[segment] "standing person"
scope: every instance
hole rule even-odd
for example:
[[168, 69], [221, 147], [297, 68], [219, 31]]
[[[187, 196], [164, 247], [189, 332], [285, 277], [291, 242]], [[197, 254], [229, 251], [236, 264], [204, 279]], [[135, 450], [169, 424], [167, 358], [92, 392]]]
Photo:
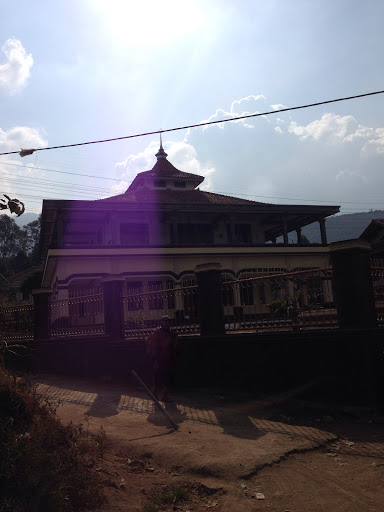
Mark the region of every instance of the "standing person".
[[173, 382], [176, 369], [176, 358], [178, 350], [177, 333], [171, 329], [171, 322], [169, 316], [163, 316], [161, 320], [161, 326], [155, 329], [153, 333], [148, 337], [147, 342], [146, 351], [151, 360], [154, 376], [154, 395], [158, 398], [162, 398], [163, 401], [170, 401], [169, 392]]

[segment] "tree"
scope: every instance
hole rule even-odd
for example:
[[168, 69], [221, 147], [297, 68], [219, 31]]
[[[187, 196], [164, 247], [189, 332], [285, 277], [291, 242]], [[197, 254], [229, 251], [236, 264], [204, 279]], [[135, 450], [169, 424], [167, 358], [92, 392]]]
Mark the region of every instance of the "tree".
[[7, 215], [3, 214], [4, 215], [0, 215], [0, 260], [3, 264], [11, 258], [15, 256], [22, 248], [21, 241], [21, 230], [13, 219]]
[[26, 225], [22, 229], [22, 234], [23, 242], [22, 240], [23, 248], [24, 252], [29, 256], [31, 260], [31, 264], [37, 264], [39, 261], [39, 243], [41, 223], [41, 214], [38, 219]]
[[40, 218], [28, 224], [22, 228], [19, 228], [14, 220], [8, 215], [0, 215], [0, 272], [6, 275], [21, 271], [33, 265], [37, 265], [40, 263], [39, 252]]

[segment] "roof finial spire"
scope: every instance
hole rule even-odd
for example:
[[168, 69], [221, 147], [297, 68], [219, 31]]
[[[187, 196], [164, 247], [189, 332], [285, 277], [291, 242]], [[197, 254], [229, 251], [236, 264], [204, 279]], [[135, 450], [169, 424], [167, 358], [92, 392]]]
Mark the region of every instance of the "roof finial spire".
[[160, 158], [166, 158], [168, 156], [165, 152], [162, 145], [162, 136], [160, 131], [160, 147], [158, 153], [155, 155], [159, 161]]

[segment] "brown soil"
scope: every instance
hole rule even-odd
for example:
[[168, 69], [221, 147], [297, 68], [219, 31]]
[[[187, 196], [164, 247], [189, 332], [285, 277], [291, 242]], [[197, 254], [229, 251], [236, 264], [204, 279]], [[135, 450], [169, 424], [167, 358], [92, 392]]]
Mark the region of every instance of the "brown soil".
[[[106, 433], [104, 455], [90, 469], [102, 475], [107, 502], [99, 512], [137, 512], [174, 511], [254, 512], [259, 511], [288, 512], [384, 512], [384, 421], [367, 408], [348, 408], [298, 401], [298, 392], [260, 398], [244, 393], [227, 393], [216, 390], [179, 391], [174, 394], [175, 402], [166, 405], [166, 409], [179, 428], [175, 432], [167, 419], [149, 399], [144, 391], [130, 386], [45, 376], [36, 378], [39, 393], [51, 400], [60, 400], [58, 414], [63, 422], [80, 422], [92, 432], [98, 432], [101, 425]], [[185, 495], [179, 497], [180, 488], [186, 489]], [[152, 504], [157, 500], [157, 510]]]

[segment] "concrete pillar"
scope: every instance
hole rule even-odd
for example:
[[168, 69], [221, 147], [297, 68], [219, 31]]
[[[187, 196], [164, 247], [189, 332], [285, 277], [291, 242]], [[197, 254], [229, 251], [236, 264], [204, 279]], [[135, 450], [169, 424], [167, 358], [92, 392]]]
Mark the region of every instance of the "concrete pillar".
[[301, 228], [297, 228], [296, 230], [297, 238], [297, 243], [300, 244], [302, 243], [302, 232]]
[[373, 286], [371, 276], [370, 251], [370, 244], [360, 240], [347, 240], [330, 244], [330, 254], [333, 271], [335, 298], [337, 307], [339, 326], [343, 328], [358, 328], [377, 327], [377, 318]]
[[199, 310], [200, 332], [201, 336], [219, 336], [225, 334], [224, 313], [223, 308], [221, 288], [221, 265], [217, 263], [206, 263], [208, 264], [196, 265], [195, 272], [197, 279], [199, 298]]
[[288, 245], [288, 238], [287, 223], [285, 218], [282, 219], [283, 227], [283, 241], [285, 245]]
[[321, 241], [322, 245], [327, 245], [327, 239], [325, 223], [325, 219], [324, 218], [320, 218], [318, 222], [319, 222], [320, 228]]
[[62, 214], [60, 211], [56, 222], [57, 229], [56, 227], [56, 240], [54, 246], [54, 248], [63, 247], [64, 243], [64, 228]]
[[52, 289], [43, 288], [39, 289], [32, 290], [33, 299], [34, 303], [34, 340], [45, 341], [49, 340], [50, 336], [50, 319], [49, 302], [49, 298], [52, 293]]
[[104, 295], [104, 314], [105, 334], [110, 337], [111, 340], [124, 340], [124, 314], [122, 298], [123, 286], [125, 282], [125, 279], [117, 276], [112, 276], [102, 280], [101, 283], [103, 287]]
[[234, 240], [232, 230], [232, 226], [230, 222], [227, 222], [226, 224], [227, 242], [230, 245], [232, 245]]
[[169, 225], [170, 231], [169, 229], [170, 244], [177, 245], [178, 245], [178, 241], [177, 224], [175, 221], [171, 221]]
[[114, 212], [113, 211], [110, 215], [109, 220], [109, 232], [110, 236], [109, 245], [120, 245], [120, 228], [119, 219], [118, 215]]

